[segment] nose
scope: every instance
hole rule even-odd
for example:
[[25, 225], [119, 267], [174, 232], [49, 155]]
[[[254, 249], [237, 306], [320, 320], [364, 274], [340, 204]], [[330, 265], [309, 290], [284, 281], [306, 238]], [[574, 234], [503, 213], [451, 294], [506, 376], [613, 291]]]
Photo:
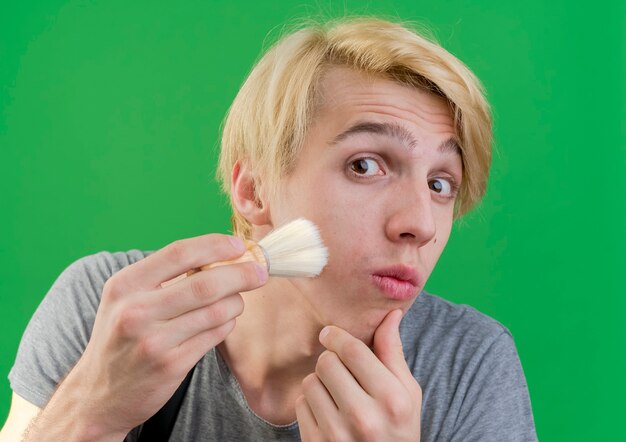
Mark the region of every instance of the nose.
[[389, 210], [385, 228], [387, 237], [394, 242], [411, 242], [421, 247], [433, 239], [436, 233], [436, 226], [430, 189], [426, 185], [416, 189], [410, 190], [406, 188], [400, 189], [394, 199], [394, 204]]

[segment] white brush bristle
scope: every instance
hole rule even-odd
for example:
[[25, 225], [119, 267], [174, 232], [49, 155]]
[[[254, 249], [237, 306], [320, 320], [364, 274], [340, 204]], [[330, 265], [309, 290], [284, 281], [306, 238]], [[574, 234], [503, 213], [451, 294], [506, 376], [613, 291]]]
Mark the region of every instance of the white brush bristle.
[[301, 218], [290, 222], [274, 230], [258, 243], [264, 251], [269, 262], [268, 271], [271, 276], [296, 277], [311, 277], [319, 275], [328, 261], [328, 253], [322, 241], [317, 226], [310, 221]]

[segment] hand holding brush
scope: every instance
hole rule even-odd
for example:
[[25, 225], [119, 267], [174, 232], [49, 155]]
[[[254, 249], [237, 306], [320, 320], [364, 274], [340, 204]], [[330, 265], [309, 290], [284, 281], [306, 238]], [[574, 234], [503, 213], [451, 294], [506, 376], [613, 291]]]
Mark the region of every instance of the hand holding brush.
[[247, 250], [240, 258], [208, 264], [192, 270], [160, 285], [165, 287], [197, 272], [224, 265], [245, 262], [256, 262], [266, 267], [270, 276], [287, 277], [311, 277], [318, 276], [328, 261], [328, 253], [321, 239], [318, 229], [311, 221], [300, 218], [288, 223], [272, 231], [257, 243], [250, 240], [245, 241]]
[[[208, 235], [182, 240], [169, 245], [113, 274], [104, 285], [92, 332], [84, 353], [53, 395], [40, 417], [46, 421], [57, 423], [63, 421], [68, 409], [77, 410], [66, 426], [54, 425], [59, 441], [73, 431], [77, 422], [98, 430], [89, 439], [122, 440], [129, 431], [155, 414], [172, 395], [191, 368], [212, 348], [222, 342], [235, 326], [235, 319], [243, 312], [244, 302], [240, 293], [257, 289], [267, 281], [267, 276], [314, 276], [319, 274], [327, 261], [327, 253], [316, 228], [310, 221], [296, 220], [273, 231], [258, 243], [247, 242], [247, 251], [242, 254], [227, 235]], [[258, 263], [268, 270], [258, 269]]]

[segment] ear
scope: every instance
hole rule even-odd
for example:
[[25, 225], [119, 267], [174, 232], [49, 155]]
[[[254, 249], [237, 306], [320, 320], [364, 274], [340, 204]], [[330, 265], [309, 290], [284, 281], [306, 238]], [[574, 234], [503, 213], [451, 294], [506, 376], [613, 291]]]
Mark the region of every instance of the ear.
[[270, 223], [269, 209], [269, 205], [261, 191], [258, 177], [252, 171], [246, 162], [238, 160], [233, 167], [231, 179], [231, 196], [233, 203], [233, 208], [239, 212], [244, 217], [253, 225], [262, 225]]

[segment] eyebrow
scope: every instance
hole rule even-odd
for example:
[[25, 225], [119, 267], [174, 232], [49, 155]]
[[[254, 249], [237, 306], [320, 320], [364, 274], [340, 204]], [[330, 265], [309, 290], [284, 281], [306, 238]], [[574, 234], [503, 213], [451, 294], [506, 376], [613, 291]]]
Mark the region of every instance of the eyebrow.
[[[381, 135], [394, 138], [406, 145], [409, 150], [413, 150], [419, 143], [417, 139], [402, 125], [395, 123], [358, 122], [335, 137], [329, 144], [335, 145], [348, 138], [357, 134], [366, 133], [376, 135]], [[438, 145], [438, 152], [445, 154], [451, 153], [462, 156], [462, 152], [459, 143], [453, 138], [449, 138]]]

